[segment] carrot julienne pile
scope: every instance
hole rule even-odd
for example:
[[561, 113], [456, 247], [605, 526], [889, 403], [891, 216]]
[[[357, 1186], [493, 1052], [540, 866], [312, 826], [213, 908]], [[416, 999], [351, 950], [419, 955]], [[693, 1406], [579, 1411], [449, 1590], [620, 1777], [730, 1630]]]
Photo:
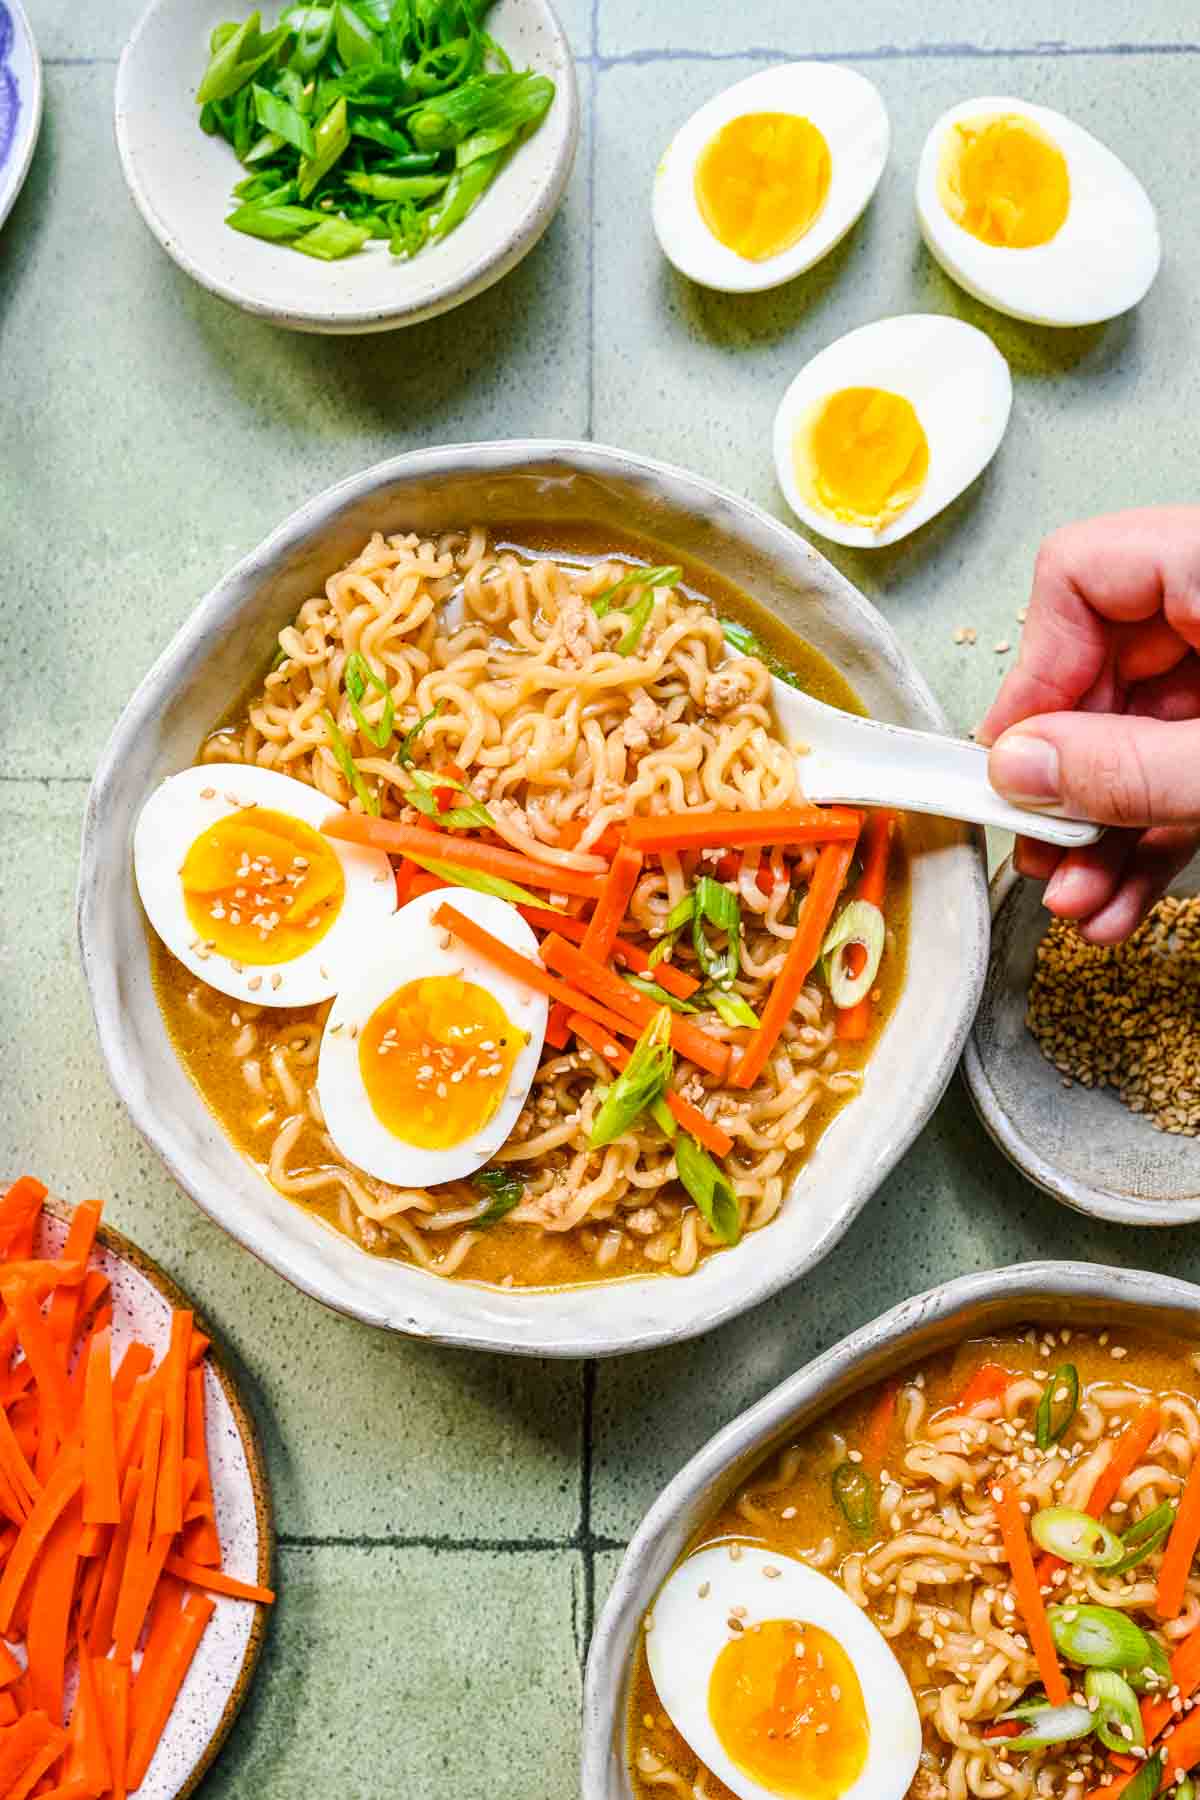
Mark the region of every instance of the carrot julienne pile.
[[0, 1669], [0, 1800], [43, 1794], [50, 1800], [122, 1800], [141, 1786], [216, 1604], [210, 1593], [267, 1605], [274, 1594], [223, 1573], [205, 1438], [203, 1357], [209, 1345], [188, 1310], [173, 1311], [169, 1347], [156, 1367], [150, 1346], [134, 1341], [114, 1368], [112, 1345], [113, 1308], [107, 1278], [89, 1263], [101, 1214], [98, 1200], [77, 1207], [60, 1257], [34, 1258], [33, 1244], [47, 1189], [32, 1177], [22, 1177], [0, 1200]]

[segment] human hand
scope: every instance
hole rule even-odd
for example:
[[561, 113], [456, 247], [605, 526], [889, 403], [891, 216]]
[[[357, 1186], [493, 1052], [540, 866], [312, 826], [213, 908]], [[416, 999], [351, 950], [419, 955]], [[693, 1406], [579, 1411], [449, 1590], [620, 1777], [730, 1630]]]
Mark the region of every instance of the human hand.
[[1131, 510], [1069, 525], [1045, 539], [1038, 556], [1020, 654], [975, 737], [991, 749], [989, 773], [993, 786], [1010, 801], [1037, 807], [1060, 802], [1065, 812], [1114, 827], [1093, 846], [1065, 853], [1030, 839], [1018, 839], [1014, 862], [1022, 874], [1047, 882], [1044, 902], [1053, 913], [1075, 920], [1088, 941], [1110, 945], [1128, 936], [1200, 843], [1200, 506]]

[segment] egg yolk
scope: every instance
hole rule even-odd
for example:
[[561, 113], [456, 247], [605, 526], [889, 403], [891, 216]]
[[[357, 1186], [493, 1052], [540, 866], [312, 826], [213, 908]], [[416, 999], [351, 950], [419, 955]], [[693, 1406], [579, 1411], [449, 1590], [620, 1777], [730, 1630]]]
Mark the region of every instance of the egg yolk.
[[375, 1010], [359, 1035], [359, 1066], [368, 1098], [379, 1121], [397, 1138], [423, 1149], [446, 1149], [464, 1142], [489, 1122], [504, 1097], [514, 1063], [527, 1038], [487, 991], [457, 975], [419, 978], [397, 989]]
[[1067, 217], [1071, 197], [1067, 161], [1052, 140], [1029, 120], [1011, 115], [956, 125], [947, 133], [939, 168], [939, 194], [948, 215], [966, 231], [987, 245], [1020, 249], [1046, 244], [1056, 235]]
[[720, 243], [748, 260], [761, 261], [776, 256], [793, 245], [808, 231], [825, 203], [830, 183], [831, 162], [828, 144], [820, 131], [806, 118], [784, 113], [754, 113], [731, 119], [705, 147], [698, 160], [695, 175], [695, 197], [704, 222]]
[[853, 1664], [837, 1640], [817, 1626], [781, 1619], [762, 1622], [732, 1638], [717, 1658], [710, 1681], [708, 1703], [710, 1719], [725, 1751], [739, 1768], [771, 1793], [811, 1800], [837, 1800], [860, 1778], [867, 1759], [869, 1732], [861, 1687]]
[[327, 839], [299, 819], [256, 806], [226, 815], [194, 840], [180, 870], [186, 913], [202, 944], [233, 961], [254, 966], [288, 963], [320, 941], [337, 917], [344, 899], [345, 883], [341, 862]]
[[929, 470], [929, 445], [913, 404], [899, 394], [877, 388], [855, 387], [837, 391], [822, 402], [796, 435], [793, 460], [798, 486], [812, 505], [843, 522], [881, 529], [907, 509], [921, 492]]

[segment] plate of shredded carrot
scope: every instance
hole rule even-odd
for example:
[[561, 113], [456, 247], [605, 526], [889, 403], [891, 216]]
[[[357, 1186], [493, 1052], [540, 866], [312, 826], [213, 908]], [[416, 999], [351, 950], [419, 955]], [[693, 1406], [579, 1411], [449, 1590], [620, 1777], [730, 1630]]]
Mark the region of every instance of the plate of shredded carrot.
[[0, 1800], [176, 1799], [192, 1793], [220, 1747], [253, 1676], [273, 1595], [268, 1586], [272, 1533], [265, 1467], [252, 1422], [184, 1294], [135, 1247], [101, 1225], [101, 1201], [87, 1200], [72, 1210], [50, 1199], [40, 1181], [22, 1176], [0, 1199]]

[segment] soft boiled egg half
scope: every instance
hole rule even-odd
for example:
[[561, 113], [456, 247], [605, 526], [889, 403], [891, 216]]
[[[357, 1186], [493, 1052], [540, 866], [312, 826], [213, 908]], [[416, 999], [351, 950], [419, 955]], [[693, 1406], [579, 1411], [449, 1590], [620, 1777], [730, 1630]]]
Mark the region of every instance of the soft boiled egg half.
[[755, 1547], [723, 1544], [703, 1548], [675, 1569], [654, 1602], [645, 1637], [650, 1672], [664, 1710], [701, 1761], [742, 1800], [903, 1800], [915, 1773], [921, 1750], [921, 1724], [911, 1688], [890, 1648], [877, 1629], [834, 1582], [793, 1558]]
[[778, 480], [793, 511], [816, 532], [846, 545], [869, 547], [896, 542], [927, 522], [958, 496], [983, 470], [1002, 441], [1011, 409], [1012, 385], [1007, 362], [984, 333], [961, 321], [941, 315], [905, 315], [865, 325], [826, 347], [801, 370], [785, 394], [775, 418], [774, 453]]
[[865, 77], [838, 65], [799, 62], [768, 69], [744, 79], [707, 102], [680, 128], [657, 166], [653, 194], [653, 224], [664, 254], [685, 275], [705, 286], [728, 292], [762, 291], [786, 282], [824, 257], [852, 227], [872, 197], [886, 163], [890, 135], [888, 118], [878, 90]]
[[1157, 274], [1162, 252], [1154, 208], [1137, 178], [1103, 143], [1059, 112], [1010, 97], [985, 97], [961, 103], [940, 116], [927, 137], [919, 167], [916, 198], [919, 222], [927, 247], [949, 276], [976, 298], [1017, 319], [1054, 326], [1079, 327], [1114, 317], [1140, 302]]
[[[427, 1187], [466, 1176], [479, 1169], [511, 1134], [537, 1070], [548, 1014], [547, 1000], [474, 954], [435, 923], [433, 915], [446, 896], [438, 890], [410, 901], [375, 936], [355, 978], [341, 989], [326, 1023], [319, 1056], [317, 1088], [327, 1130], [342, 1156], [368, 1173], [398, 1187]], [[473, 891], [455, 890], [454, 906], [512, 949], [536, 963], [539, 949], [533, 932], [510, 902]]]
[[363, 948], [395, 913], [395, 878], [387, 855], [325, 837], [319, 827], [339, 808], [310, 785], [260, 766], [231, 763], [192, 766], [162, 782], [144, 805], [133, 834], [136, 884], [151, 925], [175, 957], [206, 984], [236, 999], [267, 1006], [306, 1006], [332, 997], [349, 969], [362, 965]]

